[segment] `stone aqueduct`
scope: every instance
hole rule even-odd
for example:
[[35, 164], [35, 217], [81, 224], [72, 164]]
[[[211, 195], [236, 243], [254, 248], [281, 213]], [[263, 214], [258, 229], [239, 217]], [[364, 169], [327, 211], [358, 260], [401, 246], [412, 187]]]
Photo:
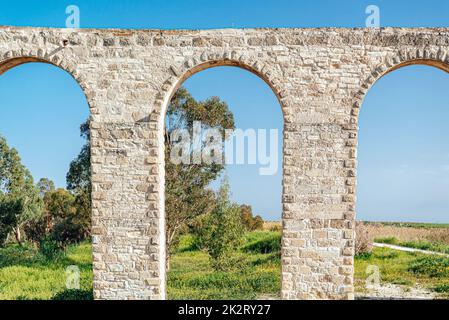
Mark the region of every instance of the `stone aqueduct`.
[[192, 74], [213, 66], [236, 66], [251, 71], [266, 81], [278, 98], [284, 114], [282, 282], [282, 299], [353, 299], [353, 272], [358, 116], [365, 93], [377, 79], [390, 71], [409, 64], [425, 64], [449, 70], [449, 29], [268, 29], [189, 31], [134, 30], [82, 30], [0, 27], [0, 74], [15, 66], [30, 62], [45, 62], [58, 66], [70, 73], [83, 89], [91, 110], [91, 126], [93, 201], [94, 294], [96, 299], [165, 299], [164, 183], [163, 130], [165, 110], [172, 93]]

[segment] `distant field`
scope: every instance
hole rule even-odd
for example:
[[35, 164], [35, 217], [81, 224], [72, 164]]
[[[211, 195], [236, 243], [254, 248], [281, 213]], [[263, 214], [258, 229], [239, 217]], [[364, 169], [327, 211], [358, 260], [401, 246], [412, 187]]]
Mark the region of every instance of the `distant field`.
[[[449, 230], [449, 223], [426, 223], [404, 222], [379, 222], [363, 221], [364, 223], [372, 225], [378, 225], [389, 226], [398, 227], [405, 228], [403, 227], [418, 228], [425, 228], [423, 229], [430, 228], [448, 228]], [[269, 229], [273, 227], [279, 227], [282, 225], [281, 221], [265, 221], [264, 225], [264, 229]]]
[[403, 222], [365, 222], [365, 223], [374, 225], [378, 224], [386, 226], [401, 227], [401, 228], [405, 227], [416, 228], [426, 228], [424, 229], [431, 228], [449, 228], [449, 223], [423, 223]]
[[[419, 242], [437, 245], [449, 245], [449, 224], [436, 224], [414, 223], [390, 223], [368, 222], [364, 222], [368, 232], [369, 237], [371, 241], [380, 240], [384, 240], [390, 238], [395, 238], [396, 244], [410, 242]], [[386, 241], [378, 241], [382, 243]]]
[[279, 221], [264, 221], [263, 229], [267, 231], [280, 231], [282, 227], [282, 223]]

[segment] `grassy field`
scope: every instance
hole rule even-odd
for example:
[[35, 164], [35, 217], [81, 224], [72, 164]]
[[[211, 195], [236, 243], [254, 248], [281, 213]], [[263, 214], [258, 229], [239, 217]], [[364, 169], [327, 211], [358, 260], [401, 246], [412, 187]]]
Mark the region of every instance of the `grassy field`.
[[[236, 269], [229, 273], [215, 273], [210, 266], [208, 257], [206, 253], [190, 249], [186, 237], [179, 252], [174, 255], [172, 262], [172, 268], [168, 277], [168, 295], [170, 299], [257, 299], [269, 297], [278, 298], [280, 287], [280, 264], [278, 247], [273, 251], [274, 242], [279, 243], [280, 233], [267, 231], [248, 234], [246, 243], [239, 251], [241, 261]], [[380, 273], [380, 280], [382, 285], [391, 284], [399, 286], [405, 292], [416, 287], [424, 288], [439, 298], [449, 298], [449, 258], [397, 251], [384, 248], [375, 248], [371, 253], [355, 257], [355, 283], [357, 295], [362, 296], [367, 293], [366, 287], [367, 271], [367, 266], [378, 266]], [[416, 241], [415, 246], [419, 247], [420, 243]]]
[[230, 272], [217, 272], [212, 269], [207, 253], [191, 249], [189, 236], [184, 237], [178, 252], [173, 257], [171, 263], [171, 269], [168, 275], [168, 298], [176, 300], [209, 299], [276, 299], [280, 296], [280, 233], [265, 231], [263, 232], [254, 232], [247, 235], [244, 245], [235, 252], [235, 267]]
[[[217, 272], [212, 269], [207, 253], [193, 249], [191, 236], [183, 237], [180, 247], [171, 260], [171, 266], [167, 281], [168, 299], [278, 299], [280, 290], [280, 231], [258, 231], [247, 234], [243, 245], [234, 252], [235, 265], [232, 271], [226, 272]], [[54, 261], [49, 261], [33, 248], [13, 245], [0, 250], [0, 299], [39, 299], [92, 298], [92, 251], [90, 243], [85, 243], [70, 247]], [[393, 284], [405, 289], [421, 286], [443, 298], [449, 298], [449, 258], [444, 257], [402, 252], [384, 248], [375, 248], [372, 253], [357, 256], [355, 260], [355, 279], [356, 291], [360, 296], [366, 293], [365, 284], [368, 266], [373, 265], [379, 267], [382, 284]], [[65, 287], [65, 269], [71, 265], [77, 265], [81, 271], [81, 292], [66, 292]], [[436, 250], [435, 243], [430, 247], [426, 247], [426, 242], [414, 241], [414, 247]], [[404, 244], [398, 240], [390, 237], [395, 244]], [[444, 245], [440, 243], [440, 250], [445, 250]]]
[[361, 294], [366, 292], [365, 285], [368, 274], [367, 271], [368, 266], [375, 266], [379, 267], [381, 284], [389, 283], [402, 286], [406, 290], [418, 286], [440, 294], [441, 299], [449, 297], [449, 258], [445, 257], [404, 252], [397, 251], [385, 248], [375, 248], [371, 254], [367, 254], [355, 257], [355, 282], [356, 292]]
[[[65, 252], [55, 259], [50, 260], [41, 255], [37, 250], [29, 246], [20, 247], [16, 245], [12, 245], [5, 248], [0, 248], [0, 300], [37, 300], [62, 299], [72, 297], [78, 299], [92, 296], [92, 251], [91, 244], [87, 243], [67, 248]], [[77, 265], [80, 269], [80, 279], [81, 291], [66, 291], [66, 268], [71, 265]]]

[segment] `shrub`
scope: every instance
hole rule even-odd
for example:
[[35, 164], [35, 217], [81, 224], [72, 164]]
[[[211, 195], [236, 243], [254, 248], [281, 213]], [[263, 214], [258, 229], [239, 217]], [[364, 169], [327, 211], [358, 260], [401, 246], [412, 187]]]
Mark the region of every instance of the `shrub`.
[[54, 259], [58, 257], [62, 254], [62, 250], [63, 248], [55, 240], [48, 236], [47, 236], [40, 240], [39, 245], [39, 251], [45, 258], [49, 260]]
[[224, 181], [218, 193], [218, 198], [217, 205], [210, 214], [211, 221], [209, 222], [212, 223], [210, 237], [207, 241], [207, 249], [211, 259], [211, 264], [216, 271], [225, 271], [236, 265], [236, 261], [233, 256], [233, 250], [241, 245], [244, 228], [241, 221], [240, 207], [230, 202], [229, 184], [225, 181]]
[[397, 245], [399, 242], [397, 238], [393, 237], [387, 237], [383, 238], [378, 238], [374, 239], [374, 242], [380, 243], [393, 245]]
[[47, 235], [48, 231], [48, 226], [47, 217], [43, 215], [40, 216], [35, 218], [27, 222], [24, 226], [24, 231], [26, 235], [28, 241], [36, 243], [38, 243]]
[[425, 241], [410, 241], [406, 242], [401, 242], [399, 245], [407, 247], [430, 251], [439, 252], [449, 254], [449, 246], [444, 244], [438, 243], [433, 243]]
[[92, 300], [94, 299], [92, 290], [85, 290], [69, 289], [58, 293], [57, 294], [53, 296], [52, 300], [59, 300], [57, 301], [64, 300]]
[[264, 221], [262, 217], [260, 215], [256, 215], [253, 220], [252, 229], [251, 231], [258, 230], [263, 230], [264, 225]]
[[280, 252], [281, 248], [281, 235], [278, 233], [261, 233], [261, 237], [249, 243], [243, 247], [243, 251], [250, 253], [259, 253], [264, 254]]
[[421, 258], [417, 259], [412, 262], [409, 267], [408, 270], [414, 274], [421, 275], [426, 275], [430, 277], [436, 278], [440, 278], [449, 277], [449, 257], [433, 256], [428, 256]]
[[253, 216], [252, 207], [248, 205], [241, 205], [240, 208], [241, 214], [240, 212], [242, 224], [248, 232], [249, 231], [262, 230], [264, 226], [264, 222], [263, 218], [259, 215], [255, 216]]
[[438, 293], [445, 293], [449, 294], [449, 284], [443, 284], [439, 285], [433, 288], [434, 291]]
[[368, 261], [373, 257], [373, 253], [371, 252], [364, 252], [362, 253], [361, 253], [356, 256], [358, 260], [364, 261]]
[[368, 228], [366, 226], [363, 222], [357, 222], [356, 225], [356, 232], [355, 251], [355, 255], [359, 255], [369, 253], [372, 251], [372, 243], [370, 240]]
[[177, 250], [178, 253], [194, 251], [199, 249], [197, 246], [197, 237], [191, 234], [186, 234], [181, 236], [179, 242]]
[[[207, 250], [208, 242], [211, 237], [212, 232], [214, 223], [212, 220], [210, 213], [194, 218], [196, 219], [193, 222], [190, 227], [190, 232], [193, 236], [191, 245], [191, 249], [196, 250]], [[177, 245], [180, 249], [181, 244]]]
[[80, 223], [73, 217], [68, 217], [68, 218], [60, 220], [55, 224], [51, 234], [52, 238], [57, 242], [64, 246], [75, 243], [78, 243], [85, 239], [88, 233], [84, 225]]
[[9, 201], [5, 200], [2, 196], [0, 191], [0, 247], [3, 247], [5, 244], [9, 234], [12, 232], [13, 228], [17, 221], [17, 217], [16, 213], [22, 211], [22, 204], [18, 201]]
[[383, 248], [384, 249], [377, 250], [374, 255], [376, 259], [385, 260], [394, 259], [398, 257], [399, 257], [399, 251]]

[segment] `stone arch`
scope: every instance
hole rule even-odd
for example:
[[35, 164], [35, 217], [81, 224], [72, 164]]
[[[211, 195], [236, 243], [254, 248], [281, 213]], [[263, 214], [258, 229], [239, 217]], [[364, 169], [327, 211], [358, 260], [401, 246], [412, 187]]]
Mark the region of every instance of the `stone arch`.
[[79, 72], [77, 70], [76, 66], [59, 56], [53, 53], [46, 53], [43, 49], [39, 49], [35, 52], [31, 52], [25, 53], [20, 50], [16, 51], [7, 51], [0, 59], [0, 76], [9, 70], [20, 65], [34, 62], [50, 64], [63, 70], [69, 74], [75, 80], [82, 90], [88, 104], [91, 115], [92, 114], [96, 113], [91, 102], [91, 98], [88, 92], [88, 87], [86, 82]]
[[[87, 83], [77, 70], [76, 66], [57, 55], [46, 54], [41, 48], [34, 53], [32, 52], [25, 53], [21, 51], [8, 51], [2, 57], [0, 54], [0, 77], [9, 70], [21, 65], [31, 63], [42, 63], [54, 66], [69, 74], [81, 89], [89, 109], [91, 133], [96, 127], [96, 126], [92, 118], [93, 113], [97, 113], [93, 107], [91, 94], [89, 93]], [[92, 212], [95, 207], [95, 202], [92, 202], [92, 209], [90, 213], [90, 221], [92, 224], [93, 218]], [[95, 190], [96, 181], [92, 178], [92, 189]], [[91, 143], [91, 152], [97, 148], [94, 144]], [[94, 266], [93, 271], [94, 274], [98, 272]], [[91, 238], [94, 238], [94, 233], [92, 231]], [[93, 173], [91, 169], [91, 177], [93, 177]], [[91, 135], [91, 142], [92, 140], [92, 133]]]
[[[386, 58], [372, 70], [368, 77], [362, 82], [359, 91], [354, 94], [349, 123], [345, 128], [348, 133], [349, 138], [347, 142], [349, 149], [349, 156], [351, 164], [348, 171], [347, 177], [347, 193], [352, 196], [349, 198], [354, 214], [357, 197], [357, 159], [358, 143], [359, 121], [359, 114], [365, 98], [369, 90], [373, 87], [376, 82], [384, 76], [394, 71], [407, 66], [414, 65], [421, 65], [433, 67], [449, 73], [449, 55], [445, 49], [439, 47], [438, 51], [426, 48], [422, 49], [411, 48], [402, 50]], [[355, 220], [352, 226], [355, 233]]]
[[437, 51], [426, 48], [422, 49], [404, 49], [391, 56], [386, 57], [383, 62], [379, 64], [374, 68], [366, 79], [362, 82], [360, 90], [355, 94], [351, 112], [351, 124], [358, 125], [358, 117], [363, 101], [371, 87], [382, 77], [387, 74], [403, 67], [411, 65], [423, 65], [435, 67], [449, 73], [449, 56], [445, 49], [441, 48]]
[[377, 81], [385, 75], [403, 67], [411, 65], [425, 65], [435, 67], [444, 71], [449, 72], [449, 56], [445, 50], [441, 48], [437, 51], [429, 49], [419, 49], [411, 48], [398, 51], [392, 55], [388, 56], [370, 72], [369, 76], [362, 81], [359, 91], [354, 94], [349, 123], [345, 129], [349, 132], [349, 137], [347, 145], [349, 148], [350, 157], [354, 162], [348, 173], [348, 179], [347, 183], [349, 190], [348, 194], [354, 194], [356, 185], [356, 172], [357, 160], [358, 126], [359, 114], [364, 100], [368, 92]]
[[[285, 125], [287, 122], [287, 93], [282, 88], [276, 79], [271, 76], [270, 68], [265, 64], [249, 58], [244, 54], [239, 55], [236, 51], [219, 54], [209, 54], [204, 52], [199, 56], [187, 59], [181, 66], [171, 65], [168, 71], [171, 76], [164, 83], [161, 88], [154, 105], [157, 109], [153, 114], [157, 116], [150, 121], [157, 121], [158, 134], [159, 174], [159, 229], [160, 257], [159, 261], [160, 287], [160, 295], [162, 299], [166, 299], [166, 287], [165, 252], [166, 248], [165, 229], [166, 220], [165, 209], [165, 147], [163, 130], [165, 118], [169, 102], [176, 91], [188, 78], [200, 72], [211, 68], [227, 66], [232, 67], [238, 67], [254, 74], [264, 81], [271, 89], [275, 95], [282, 110], [284, 127], [283, 134], [283, 150], [285, 150], [286, 132]], [[283, 158], [283, 164], [282, 185], [285, 186], [285, 159]], [[283, 188], [282, 195], [282, 201], [284, 204], [286, 197], [285, 187]], [[285, 283], [283, 278], [282, 283], [281, 292], [284, 291]], [[282, 243], [285, 237], [282, 234]], [[282, 156], [285, 157], [285, 151]], [[282, 279], [282, 271], [280, 270]]]
[[165, 116], [167, 105], [173, 95], [183, 82], [195, 74], [210, 68], [224, 66], [229, 66], [238, 67], [248, 71], [254, 74], [263, 80], [272, 90], [278, 100], [284, 115], [284, 120], [286, 120], [287, 108], [288, 108], [287, 93], [282, 87], [276, 78], [272, 76], [269, 66], [264, 63], [249, 57], [245, 54], [234, 51], [230, 52], [226, 52], [218, 54], [203, 52], [202, 54], [186, 59], [180, 66], [170, 65], [168, 72], [171, 76], [164, 82], [155, 101], [155, 105], [161, 113]]

